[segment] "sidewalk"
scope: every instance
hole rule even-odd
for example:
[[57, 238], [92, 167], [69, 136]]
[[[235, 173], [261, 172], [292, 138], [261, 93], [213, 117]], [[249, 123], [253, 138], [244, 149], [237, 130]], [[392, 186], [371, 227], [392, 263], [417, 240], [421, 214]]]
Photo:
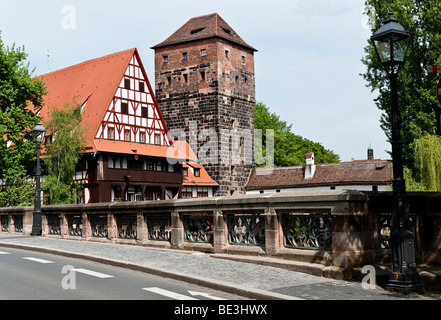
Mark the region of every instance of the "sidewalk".
[[363, 289], [360, 283], [332, 279], [300, 272], [287, 270], [282, 264], [290, 262], [277, 259], [278, 267], [271, 266], [270, 258], [233, 256], [166, 249], [159, 249], [141, 246], [104, 243], [86, 241], [57, 239], [44, 237], [39, 237], [8, 235], [0, 235], [0, 247], [14, 247], [64, 255], [132, 269], [208, 287], [253, 299], [261, 299], [294, 300], [298, 299], [315, 300], [369, 300], [440, 299], [438, 294], [429, 292], [425, 295], [402, 295], [388, 292], [379, 287], [375, 289]]

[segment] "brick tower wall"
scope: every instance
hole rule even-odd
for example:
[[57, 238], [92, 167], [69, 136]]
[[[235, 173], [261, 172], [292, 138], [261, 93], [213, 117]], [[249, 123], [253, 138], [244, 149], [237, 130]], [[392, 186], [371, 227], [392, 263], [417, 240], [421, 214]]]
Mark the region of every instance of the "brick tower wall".
[[[169, 130], [174, 129], [180, 129], [186, 133], [188, 141], [204, 167], [212, 178], [220, 185], [216, 195], [228, 195], [245, 192], [245, 188], [250, 172], [254, 165], [254, 112], [255, 94], [254, 61], [253, 51], [218, 38], [179, 44], [155, 49], [155, 78], [156, 98]], [[232, 138], [228, 140], [231, 149], [233, 145], [233, 139], [240, 139], [241, 152], [230, 150], [229, 158], [224, 158], [221, 152], [222, 132], [232, 133], [231, 129], [236, 129], [240, 136], [245, 136], [252, 139], [246, 141], [242, 138]], [[205, 138], [193, 145], [201, 131], [209, 128], [208, 133], [217, 132], [217, 141], [209, 142], [211, 138]], [[208, 152], [205, 157], [203, 151], [208, 149], [212, 152], [218, 151], [217, 155]], [[201, 50], [205, 50], [207, 55], [201, 56]], [[240, 162], [236, 157], [240, 155]]]

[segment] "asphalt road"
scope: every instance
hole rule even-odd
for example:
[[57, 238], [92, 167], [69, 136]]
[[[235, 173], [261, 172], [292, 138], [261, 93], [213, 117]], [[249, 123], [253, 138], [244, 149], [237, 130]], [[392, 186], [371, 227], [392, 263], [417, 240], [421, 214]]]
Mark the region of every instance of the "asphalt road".
[[8, 248], [0, 248], [0, 300], [7, 300], [154, 300], [239, 300], [244, 298], [230, 294], [188, 284], [175, 280], [163, 278], [127, 269], [105, 265], [94, 262], [38, 252]]

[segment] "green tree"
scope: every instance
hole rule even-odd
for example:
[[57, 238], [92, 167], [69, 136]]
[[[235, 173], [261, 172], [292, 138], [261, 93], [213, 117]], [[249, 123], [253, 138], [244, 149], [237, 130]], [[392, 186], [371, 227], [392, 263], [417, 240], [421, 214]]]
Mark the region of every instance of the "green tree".
[[[16, 48], [14, 44], [11, 48], [4, 45], [0, 34], [0, 137], [4, 138], [0, 140], [0, 173], [4, 180], [2, 189], [0, 192], [0, 197], [6, 199], [13, 193], [12, 189], [21, 188], [20, 183], [25, 183], [25, 175], [32, 175], [35, 167], [35, 162], [36, 146], [30, 131], [38, 122], [37, 111], [43, 106], [43, 96], [47, 93], [43, 81], [30, 77], [33, 72], [29, 71], [29, 63], [25, 64], [27, 56], [23, 48]], [[26, 188], [27, 184], [22, 186]]]
[[274, 166], [278, 167], [283, 166], [290, 166], [305, 165], [305, 157], [308, 152], [314, 152], [315, 156], [315, 161], [318, 163], [332, 163], [340, 161], [339, 156], [329, 150], [324, 148], [320, 143], [314, 142], [292, 133], [292, 124], [288, 125], [286, 121], [280, 120], [280, 116], [270, 112], [268, 107], [259, 101], [255, 105], [255, 129], [262, 129], [263, 153], [265, 153], [266, 129], [274, 129]]
[[75, 174], [75, 168], [81, 156], [80, 152], [84, 150], [85, 146], [85, 128], [81, 121], [81, 104], [75, 104], [72, 106], [68, 104], [61, 108], [52, 108], [49, 121], [44, 122], [49, 134], [46, 140], [45, 151], [43, 162], [47, 174], [42, 183], [42, 189], [45, 193], [46, 204], [65, 204], [74, 203], [77, 195], [81, 188], [80, 184], [73, 181]]
[[[400, 69], [398, 79], [399, 105], [402, 121], [401, 135], [403, 144], [403, 162], [415, 178], [418, 172], [418, 168], [412, 143], [426, 134], [440, 134], [440, 109], [436, 99], [435, 91], [437, 79], [437, 75], [429, 73], [426, 69], [427, 65], [441, 64], [441, 1], [423, 0], [365, 0], [366, 9], [365, 13], [369, 16], [372, 33], [381, 26], [382, 22], [388, 17], [388, 12], [392, 10], [394, 17], [413, 35], [410, 47], [408, 51], [405, 63]], [[378, 108], [383, 112], [379, 123], [390, 141], [391, 135], [390, 106], [390, 84], [388, 76], [385, 70], [381, 65], [369, 39], [368, 44], [365, 48], [365, 56], [361, 59], [368, 69], [361, 75], [366, 81], [372, 92], [378, 92], [378, 96], [374, 100]]]
[[441, 191], [441, 137], [439, 136], [427, 134], [416, 140], [413, 144], [417, 168], [416, 173], [412, 176], [409, 169], [406, 168], [405, 172], [406, 186], [406, 190], [413, 191]]

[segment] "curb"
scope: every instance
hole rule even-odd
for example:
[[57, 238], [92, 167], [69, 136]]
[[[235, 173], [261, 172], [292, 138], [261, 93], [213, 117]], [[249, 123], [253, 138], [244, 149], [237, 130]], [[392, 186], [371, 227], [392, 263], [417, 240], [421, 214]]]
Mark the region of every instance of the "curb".
[[45, 253], [54, 254], [66, 257], [82, 259], [104, 264], [119, 267], [125, 268], [150, 274], [162, 277], [181, 281], [196, 285], [203, 286], [216, 290], [221, 291], [251, 299], [260, 300], [305, 300], [296, 297], [280, 294], [258, 289], [234, 286], [229, 283], [201, 277], [196, 277], [186, 274], [180, 274], [172, 272], [121, 261], [101, 257], [78, 253], [53, 249], [49, 249], [42, 247], [5, 243], [0, 242], [0, 247], [5, 247], [28, 250]]

